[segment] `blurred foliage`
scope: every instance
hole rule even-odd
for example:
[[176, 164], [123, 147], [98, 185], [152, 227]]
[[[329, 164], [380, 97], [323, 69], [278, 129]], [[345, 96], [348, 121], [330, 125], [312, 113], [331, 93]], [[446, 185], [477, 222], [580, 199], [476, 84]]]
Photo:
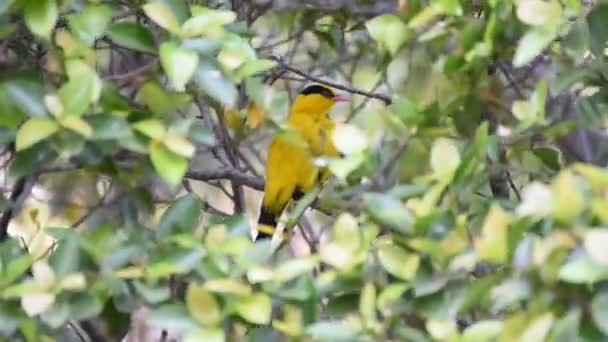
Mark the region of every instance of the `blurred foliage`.
[[[606, 120], [608, 5], [605, 1], [551, 0], [411, 0], [329, 6], [332, 2], [231, 1], [123, 0], [3, 0], [0, 4], [0, 158], [2, 186], [0, 228], [11, 235], [0, 243], [0, 334], [6, 341], [121, 340], [129, 331], [130, 314], [142, 306], [150, 309], [147, 325], [178, 333], [184, 341], [381, 340], [408, 341], [603, 341], [608, 334], [608, 170], [580, 161], [556, 142], [577, 127], [593, 127], [603, 134]], [[251, 241], [259, 201], [265, 148], [271, 133], [291, 134], [282, 123], [294, 94], [307, 80], [303, 75], [318, 77], [367, 92], [378, 92], [394, 99], [390, 105], [360, 94], [331, 113], [339, 124], [333, 138], [343, 158], [322, 160], [335, 175], [315, 204], [303, 217], [287, 247]], [[276, 63], [277, 54], [281, 62], [303, 72], [297, 76]]]

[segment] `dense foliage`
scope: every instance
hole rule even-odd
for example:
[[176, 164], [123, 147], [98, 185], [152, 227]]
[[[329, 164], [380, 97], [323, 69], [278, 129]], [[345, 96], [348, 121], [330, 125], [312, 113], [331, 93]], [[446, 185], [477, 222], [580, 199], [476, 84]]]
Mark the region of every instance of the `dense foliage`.
[[[108, 0], [4, 0], [0, 2], [0, 280], [0, 335], [7, 341], [91, 341], [180, 339], [187, 341], [367, 340], [372, 341], [601, 341], [608, 333], [608, 203], [607, 139], [606, 135], [608, 4], [603, 1], [556, 0], [250, 1]], [[344, 156], [337, 159], [319, 158], [335, 175], [316, 200], [313, 194], [293, 204], [285, 224], [293, 229], [287, 244], [252, 243], [263, 183], [265, 149], [272, 133], [300, 139], [282, 123], [295, 93], [306, 83], [327, 82], [354, 96], [351, 104], [336, 106], [332, 115], [339, 124], [332, 139]]]

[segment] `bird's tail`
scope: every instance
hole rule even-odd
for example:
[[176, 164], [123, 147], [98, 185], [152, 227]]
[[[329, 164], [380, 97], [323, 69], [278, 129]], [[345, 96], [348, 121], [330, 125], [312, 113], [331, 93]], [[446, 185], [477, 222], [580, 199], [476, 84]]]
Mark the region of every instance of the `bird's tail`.
[[258, 235], [257, 239], [266, 239], [271, 238], [276, 230], [277, 224], [277, 215], [270, 210], [266, 206], [262, 205], [258, 220], [258, 225], [257, 229], [258, 231]]

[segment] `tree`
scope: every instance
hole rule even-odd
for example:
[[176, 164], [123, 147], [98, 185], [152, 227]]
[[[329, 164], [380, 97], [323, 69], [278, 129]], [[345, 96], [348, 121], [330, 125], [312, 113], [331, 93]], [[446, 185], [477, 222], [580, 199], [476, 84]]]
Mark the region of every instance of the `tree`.
[[[605, 130], [607, 3], [569, 0], [435, 1], [319, 1], [253, 0], [248, 1], [10, 0], [0, 3], [0, 205], [0, 335], [7, 340], [113, 341], [179, 338], [186, 341], [354, 340], [541, 341], [602, 340], [608, 333], [608, 256], [606, 252], [608, 214]], [[338, 106], [332, 114], [339, 124], [332, 138], [344, 156], [336, 159], [321, 158], [335, 175], [322, 191], [306, 196], [291, 206], [284, 225], [292, 227], [290, 239], [275, 249], [268, 243], [252, 243], [251, 234], [263, 188], [264, 150], [272, 133], [296, 138], [282, 123], [293, 95], [306, 83], [325, 83], [354, 97], [349, 106]]]

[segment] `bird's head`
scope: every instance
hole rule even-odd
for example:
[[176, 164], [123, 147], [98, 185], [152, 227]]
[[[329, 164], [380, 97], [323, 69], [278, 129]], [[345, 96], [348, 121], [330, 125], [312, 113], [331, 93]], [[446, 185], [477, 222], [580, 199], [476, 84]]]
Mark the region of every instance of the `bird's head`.
[[309, 113], [323, 115], [328, 113], [336, 102], [342, 102], [350, 100], [348, 96], [340, 94], [336, 94], [328, 87], [316, 84], [308, 86], [301, 90], [295, 99], [292, 108], [292, 112], [301, 113]]

